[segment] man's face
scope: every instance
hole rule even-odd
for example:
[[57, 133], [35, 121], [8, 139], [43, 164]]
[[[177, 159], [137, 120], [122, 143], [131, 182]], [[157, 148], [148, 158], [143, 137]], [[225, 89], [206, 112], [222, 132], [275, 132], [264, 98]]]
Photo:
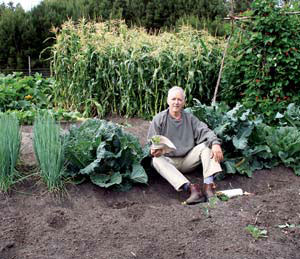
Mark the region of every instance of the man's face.
[[172, 90], [168, 97], [168, 101], [169, 109], [171, 113], [181, 112], [182, 108], [183, 109], [185, 102], [182, 92], [179, 90], [174, 90], [173, 92]]

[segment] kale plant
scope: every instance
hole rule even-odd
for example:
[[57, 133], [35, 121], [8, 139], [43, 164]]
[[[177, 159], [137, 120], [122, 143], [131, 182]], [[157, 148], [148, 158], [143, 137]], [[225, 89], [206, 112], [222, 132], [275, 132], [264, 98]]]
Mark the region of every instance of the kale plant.
[[300, 150], [299, 107], [291, 103], [283, 114], [277, 114], [278, 126], [270, 126], [265, 123], [265, 117], [256, 114], [250, 109], [245, 108], [243, 105], [238, 104], [232, 109], [222, 103], [212, 106], [207, 106], [197, 102], [194, 107], [187, 109], [200, 119], [208, 124], [222, 141], [222, 145], [225, 157], [223, 165], [224, 172], [233, 174], [236, 173], [244, 174], [251, 176], [254, 171], [264, 168], [270, 168], [282, 164], [293, 169], [296, 175], [300, 175]]

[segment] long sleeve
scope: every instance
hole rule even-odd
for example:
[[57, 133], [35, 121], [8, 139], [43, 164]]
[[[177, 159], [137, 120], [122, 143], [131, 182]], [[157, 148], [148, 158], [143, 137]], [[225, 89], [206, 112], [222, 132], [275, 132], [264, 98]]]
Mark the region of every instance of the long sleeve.
[[208, 145], [207, 146], [211, 147], [212, 144], [221, 144], [221, 141], [212, 130], [208, 128], [207, 124], [204, 123], [194, 116], [191, 117], [192, 121], [192, 125], [194, 134], [195, 143], [197, 144], [200, 144], [204, 142]]
[[166, 119], [168, 112], [169, 111], [165, 110], [156, 115], [153, 119], [148, 130], [147, 140], [149, 140], [152, 136], [157, 135], [164, 135], [163, 132], [164, 131], [163, 128], [165, 127], [164, 123], [166, 120]]

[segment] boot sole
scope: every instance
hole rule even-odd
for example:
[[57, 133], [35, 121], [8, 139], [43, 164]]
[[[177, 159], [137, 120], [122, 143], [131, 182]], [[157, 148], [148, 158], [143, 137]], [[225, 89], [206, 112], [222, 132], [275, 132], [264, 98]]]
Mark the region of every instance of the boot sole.
[[207, 198], [203, 197], [199, 199], [191, 202], [185, 201], [184, 203], [187, 205], [194, 205], [199, 203], [203, 203], [207, 200], [205, 199]]

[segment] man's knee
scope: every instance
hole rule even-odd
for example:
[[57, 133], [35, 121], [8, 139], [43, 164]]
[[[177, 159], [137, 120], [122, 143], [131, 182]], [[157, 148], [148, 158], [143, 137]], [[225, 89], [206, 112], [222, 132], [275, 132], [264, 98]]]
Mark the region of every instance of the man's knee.
[[154, 168], [157, 168], [166, 163], [170, 163], [169, 162], [164, 156], [159, 156], [161, 157], [153, 157], [152, 160], [152, 164]]
[[202, 151], [206, 151], [210, 152], [212, 150], [204, 143], [200, 143], [202, 144], [199, 144], [194, 147], [195, 151], [199, 152], [200, 153], [204, 152]]

